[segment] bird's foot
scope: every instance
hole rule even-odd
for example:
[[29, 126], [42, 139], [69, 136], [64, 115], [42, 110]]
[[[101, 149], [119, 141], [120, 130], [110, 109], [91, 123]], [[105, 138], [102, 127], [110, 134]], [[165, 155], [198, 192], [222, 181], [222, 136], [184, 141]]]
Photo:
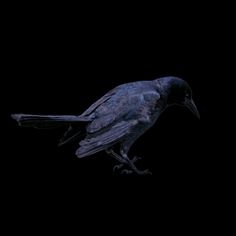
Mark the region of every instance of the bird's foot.
[[128, 174], [126, 175], [131, 174], [134, 172], [132, 170], [124, 169], [121, 171], [121, 174]]
[[122, 164], [118, 164], [113, 167], [113, 172], [114, 172], [121, 169], [124, 165], [123, 162]]
[[139, 175], [152, 175], [152, 172], [147, 169], [145, 170], [141, 171], [139, 170], [135, 172]]
[[152, 175], [152, 171], [151, 173], [148, 169], [141, 171], [140, 170], [136, 171], [125, 169], [124, 168], [121, 172], [121, 174], [131, 174], [135, 172], [139, 175]]
[[[116, 165], [113, 167], [113, 172], [120, 170], [123, 166], [124, 167], [125, 164], [123, 163]], [[135, 156], [134, 156], [131, 161], [133, 164], [139, 160], [141, 159], [141, 157]], [[127, 172], [128, 171], [124, 169], [123, 171]]]

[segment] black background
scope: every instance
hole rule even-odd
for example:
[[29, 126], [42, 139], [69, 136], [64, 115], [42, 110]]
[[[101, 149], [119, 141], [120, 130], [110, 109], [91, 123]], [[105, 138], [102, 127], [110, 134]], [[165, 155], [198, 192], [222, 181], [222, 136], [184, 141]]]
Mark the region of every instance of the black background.
[[[4, 122], [2, 126], [6, 143], [3, 148], [7, 150], [2, 155], [4, 179], [12, 199], [17, 195], [19, 199], [29, 202], [35, 199], [45, 202], [49, 201], [53, 206], [59, 197], [61, 203], [74, 205], [85, 200], [87, 205], [99, 205], [101, 200], [114, 199], [114, 202], [124, 201], [130, 206], [136, 209], [154, 207], [156, 203], [167, 201], [171, 205], [178, 208], [178, 202], [184, 205], [188, 202], [195, 202], [194, 209], [201, 208], [203, 202], [211, 202], [207, 196], [217, 177], [213, 174], [218, 161], [212, 152], [209, 140], [213, 130], [210, 122], [210, 114], [213, 109], [211, 92], [212, 84], [216, 84], [221, 75], [218, 59], [221, 52], [221, 48], [215, 46], [221, 23], [209, 16], [209, 8], [190, 8], [186, 12], [167, 7], [165, 13], [159, 8], [147, 9], [132, 7], [119, 8], [118, 6], [102, 11], [90, 7], [84, 8], [77, 7], [76, 11], [53, 8], [40, 10], [36, 9], [21, 11], [11, 8], [5, 18], [4, 71], [3, 97], [4, 107]], [[200, 121], [186, 109], [181, 107], [171, 107], [162, 114], [155, 126], [142, 136], [131, 149], [130, 154], [142, 157], [137, 165], [141, 169], [148, 168], [153, 172], [153, 176], [127, 176], [112, 172], [115, 161], [103, 152], [78, 160], [74, 154], [79, 143], [71, 144], [58, 148], [57, 144], [65, 128], [54, 130], [41, 130], [20, 128], [9, 116], [13, 113], [52, 114], [79, 114], [106, 92], [122, 83], [141, 80], [149, 80], [168, 75], [180, 76], [189, 83], [193, 91], [193, 97], [201, 115]], [[132, 203], [134, 198], [143, 203], [136, 204]]]

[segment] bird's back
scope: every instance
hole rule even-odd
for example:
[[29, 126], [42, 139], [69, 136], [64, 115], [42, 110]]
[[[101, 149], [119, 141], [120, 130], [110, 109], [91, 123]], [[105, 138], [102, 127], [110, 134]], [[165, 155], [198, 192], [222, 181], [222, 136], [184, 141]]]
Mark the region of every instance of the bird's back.
[[[139, 82], [134, 82], [120, 85], [111, 90], [84, 112], [90, 116], [93, 117], [93, 121], [87, 126], [87, 133], [94, 133], [101, 130], [102, 128], [106, 128], [113, 123], [125, 118], [125, 117], [129, 117], [130, 113], [134, 113], [138, 107], [139, 103], [141, 102], [139, 98], [143, 93], [153, 90], [152, 81], [137, 81]], [[91, 107], [95, 108], [92, 111]], [[90, 111], [89, 115], [87, 111]]]
[[98, 115], [102, 115], [106, 113], [106, 112], [113, 111], [121, 101], [128, 101], [129, 97], [136, 94], [140, 94], [144, 92], [145, 91], [152, 90], [153, 81], [136, 81], [138, 82], [133, 82], [120, 85], [111, 90], [102, 97], [99, 99], [88, 108], [85, 112], [80, 115], [83, 116], [87, 116], [92, 115], [90, 116]]

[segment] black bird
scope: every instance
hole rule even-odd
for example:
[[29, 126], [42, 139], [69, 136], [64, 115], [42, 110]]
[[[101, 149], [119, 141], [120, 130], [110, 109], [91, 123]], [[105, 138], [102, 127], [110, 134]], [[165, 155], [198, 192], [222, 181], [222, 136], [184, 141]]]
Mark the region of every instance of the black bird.
[[[78, 116], [68, 115], [39, 115], [13, 114], [12, 117], [17, 121], [20, 126], [41, 128], [64, 125], [64, 124], [73, 125], [73, 123], [86, 122], [86, 127], [85, 138], [79, 143], [80, 145], [76, 152], [78, 158], [89, 156], [103, 150], [121, 163], [115, 167], [120, 168], [124, 165], [130, 169], [122, 171], [127, 173], [134, 172], [141, 175], [150, 173], [149, 170], [138, 170], [134, 163], [138, 158], [129, 159], [128, 154], [129, 150], [133, 143], [147, 130], [152, 127], [160, 115], [167, 107], [175, 104], [185, 106], [195, 115], [200, 118], [197, 108], [192, 98], [192, 92], [190, 86], [181, 78], [169, 76], [149, 81], [140, 81], [123, 84], [118, 86], [111, 90], [89, 107], [85, 112]], [[72, 125], [68, 130], [59, 144], [63, 144], [75, 138], [80, 132], [71, 136]], [[116, 153], [113, 149], [116, 143], [120, 143], [120, 154]]]

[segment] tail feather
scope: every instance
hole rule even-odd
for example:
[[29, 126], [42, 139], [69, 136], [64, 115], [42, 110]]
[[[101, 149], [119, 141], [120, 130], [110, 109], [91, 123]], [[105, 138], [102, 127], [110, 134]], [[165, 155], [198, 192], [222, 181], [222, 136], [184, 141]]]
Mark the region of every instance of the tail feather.
[[41, 115], [21, 114], [14, 114], [10, 116], [17, 121], [20, 127], [21, 126], [25, 127], [44, 128], [51, 128], [61, 126], [66, 124], [70, 124], [74, 122], [88, 122], [92, 120], [88, 117], [77, 116], [69, 115]]

